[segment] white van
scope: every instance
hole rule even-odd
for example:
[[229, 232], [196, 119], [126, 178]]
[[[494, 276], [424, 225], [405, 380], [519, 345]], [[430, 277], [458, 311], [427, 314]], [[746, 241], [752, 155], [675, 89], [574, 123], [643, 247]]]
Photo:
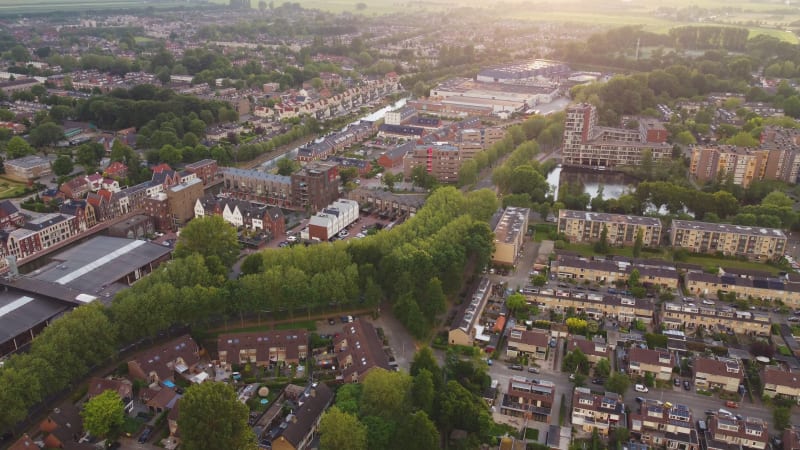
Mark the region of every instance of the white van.
[[720, 408], [718, 411], [719, 415], [724, 416], [734, 416], [734, 414], [726, 409]]
[[650, 390], [647, 387], [642, 384], [636, 384], [634, 388], [636, 392], [639, 392], [646, 393]]

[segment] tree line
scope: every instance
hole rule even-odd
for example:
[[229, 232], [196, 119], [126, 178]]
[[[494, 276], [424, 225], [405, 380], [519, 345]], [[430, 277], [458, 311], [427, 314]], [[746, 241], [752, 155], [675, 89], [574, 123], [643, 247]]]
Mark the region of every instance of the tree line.
[[205, 325], [220, 318], [254, 314], [262, 308], [272, 310], [305, 311], [337, 302], [344, 306], [358, 306], [364, 303], [374, 304], [385, 297], [394, 302], [395, 313], [416, 336], [426, 335], [435, 323], [434, 315], [444, 311], [444, 295], [454, 295], [461, 285], [468, 260], [477, 268], [487, 263], [492, 249], [492, 234], [486, 222], [498, 207], [492, 191], [484, 190], [463, 194], [451, 187], [436, 189], [416, 216], [391, 230], [361, 240], [266, 251], [249, 256], [242, 267], [246, 274], [239, 280], [228, 280], [227, 273], [239, 254], [235, 229], [216, 216], [194, 219], [182, 232], [173, 259], [117, 296], [109, 308], [97, 303], [79, 307], [55, 321], [35, 339], [28, 352], [11, 356], [0, 370], [0, 430], [9, 430], [26, 417], [32, 407], [73, 385], [97, 367], [110, 362], [120, 347], [154, 336], [176, 324]]

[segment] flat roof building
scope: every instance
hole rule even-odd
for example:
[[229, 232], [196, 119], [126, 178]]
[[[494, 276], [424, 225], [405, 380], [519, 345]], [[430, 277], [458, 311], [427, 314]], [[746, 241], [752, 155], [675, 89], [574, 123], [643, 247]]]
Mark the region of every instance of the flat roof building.
[[660, 219], [651, 217], [570, 210], [560, 210], [558, 217], [558, 232], [565, 234], [570, 241], [577, 242], [595, 242], [600, 240], [604, 226], [607, 231], [607, 240], [610, 245], [634, 245], [638, 233], [642, 232], [642, 244], [647, 247], [658, 247], [661, 240], [662, 227]]
[[69, 305], [43, 296], [10, 288], [0, 292], [0, 357], [13, 353], [29, 344], [51, 321], [70, 309]]
[[512, 207], [507, 207], [503, 213], [494, 231], [495, 237], [494, 242], [495, 248], [492, 257], [492, 263], [502, 265], [515, 265], [518, 255], [524, 244], [524, 238], [527, 232], [530, 211], [528, 208]]
[[469, 303], [465, 301], [462, 305], [459, 313], [453, 322], [453, 325], [449, 332], [449, 344], [456, 345], [472, 346], [476, 340], [488, 341], [490, 338], [483, 333], [484, 329], [479, 320], [482, 315], [491, 291], [491, 282], [489, 278], [482, 278], [471, 298]]
[[670, 233], [671, 241], [673, 248], [684, 248], [695, 253], [706, 253], [710, 254], [721, 253], [726, 256], [745, 257], [756, 260], [770, 260], [782, 258], [786, 246], [787, 238], [783, 231], [779, 229], [683, 220], [673, 220]]

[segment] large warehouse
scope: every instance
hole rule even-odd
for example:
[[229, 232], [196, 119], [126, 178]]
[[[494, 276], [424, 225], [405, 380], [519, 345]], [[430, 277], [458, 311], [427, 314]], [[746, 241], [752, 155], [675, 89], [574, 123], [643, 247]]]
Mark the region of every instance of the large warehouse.
[[49, 324], [51, 320], [58, 317], [70, 308], [67, 304], [38, 295], [14, 289], [6, 289], [0, 293], [0, 358], [12, 353], [25, 346]]

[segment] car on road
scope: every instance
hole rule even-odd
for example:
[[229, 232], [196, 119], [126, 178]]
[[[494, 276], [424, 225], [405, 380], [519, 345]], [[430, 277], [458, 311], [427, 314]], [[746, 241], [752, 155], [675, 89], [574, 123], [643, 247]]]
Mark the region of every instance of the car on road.
[[788, 318], [787, 321], [792, 322], [799, 322], [800, 320], [797, 316], [793, 316]]
[[601, 378], [594, 378], [593, 380], [592, 378], [592, 383], [598, 385], [602, 385], [605, 383], [605, 379]]
[[705, 413], [708, 416], [713, 416], [717, 415], [717, 411], [715, 410], [706, 410]]
[[684, 385], [684, 389], [688, 391], [688, 390], [692, 389], [691, 388], [690, 384], [688, 380], [684, 380], [683, 385]]
[[514, 364], [509, 366], [509, 368], [512, 370], [522, 371], [523, 370], [523, 366], [518, 364]]
[[728, 400], [730, 401], [726, 401], [726, 406], [732, 408], [738, 408], [739, 406], [737, 402], [732, 401]]
[[146, 427], [145, 429], [139, 437], [138, 440], [139, 443], [146, 443], [149, 439], [152, 432], [152, 428], [150, 427]]
[[733, 416], [733, 413], [729, 411], [722, 408], [719, 408], [718, 412], [720, 416]]
[[534, 367], [528, 367], [528, 372], [536, 374], [539, 374], [540, 372], [540, 370], [538, 368]]
[[636, 384], [634, 387], [635, 391], [638, 392], [646, 393], [649, 392], [649, 389], [645, 386], [642, 384]]
[[643, 398], [645, 397], [636, 397], [636, 401], [639, 403], [643, 403], [645, 399]]

